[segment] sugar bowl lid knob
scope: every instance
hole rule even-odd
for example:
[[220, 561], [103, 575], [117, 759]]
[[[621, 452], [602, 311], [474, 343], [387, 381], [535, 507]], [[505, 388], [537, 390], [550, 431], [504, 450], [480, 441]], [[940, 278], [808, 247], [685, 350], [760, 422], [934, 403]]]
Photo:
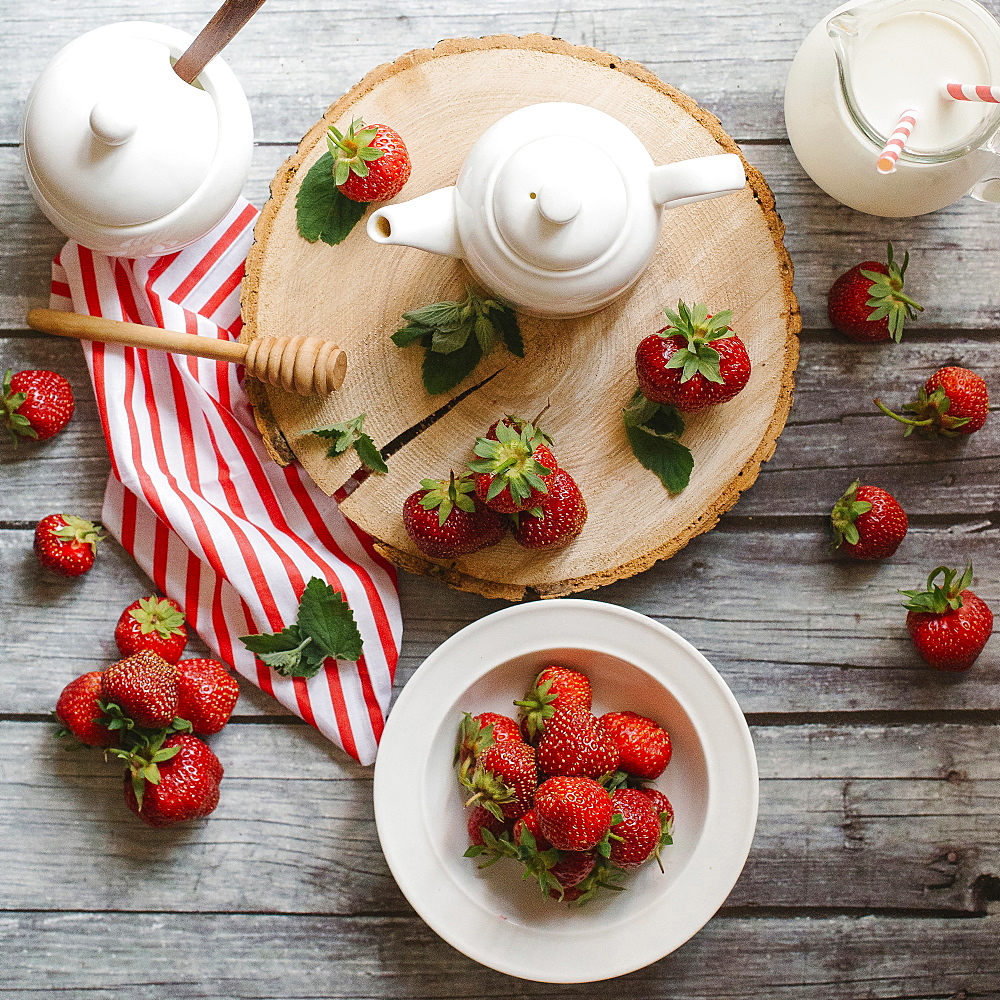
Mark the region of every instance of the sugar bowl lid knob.
[[138, 116], [134, 107], [121, 101], [107, 99], [96, 102], [90, 112], [89, 121], [90, 129], [101, 142], [108, 146], [119, 146], [131, 139], [138, 128]]

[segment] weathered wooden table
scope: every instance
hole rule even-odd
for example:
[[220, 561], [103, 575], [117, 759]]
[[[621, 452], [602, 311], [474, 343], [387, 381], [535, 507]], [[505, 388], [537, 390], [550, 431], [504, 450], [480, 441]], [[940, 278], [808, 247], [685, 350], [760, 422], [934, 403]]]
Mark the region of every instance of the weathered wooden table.
[[[135, 821], [122, 804], [118, 766], [59, 749], [48, 713], [69, 678], [113, 660], [112, 629], [122, 606], [152, 586], [114, 543], [107, 543], [91, 575], [71, 583], [41, 573], [30, 551], [33, 524], [52, 511], [98, 516], [108, 464], [78, 345], [24, 332], [25, 309], [46, 302], [49, 264], [62, 239], [35, 208], [20, 177], [19, 120], [29, 85], [55, 49], [88, 28], [122, 19], [156, 19], [196, 32], [212, 13], [209, 0], [91, 2], [76, 10], [50, 0], [4, 0], [0, 64], [0, 367], [51, 367], [70, 377], [81, 402], [65, 433], [41, 446], [0, 447], [0, 989], [5, 996], [144, 997], [813, 997], [1000, 997], [1000, 651], [995, 640], [968, 675], [952, 677], [922, 668], [909, 645], [896, 588], [916, 586], [937, 563], [975, 563], [978, 593], [1000, 610], [998, 489], [1000, 418], [967, 441], [935, 443], [908, 440], [870, 405], [874, 393], [899, 404], [939, 364], [966, 364], [1000, 386], [993, 330], [1000, 317], [1000, 217], [972, 200], [915, 220], [878, 220], [833, 204], [801, 173], [785, 139], [781, 108], [782, 81], [796, 46], [833, 0], [765, 0], [751, 8], [732, 0], [604, 0], [580, 10], [496, 0], [487, 13], [462, 0], [323, 4], [271, 0], [226, 54], [251, 98], [259, 141], [247, 194], [259, 206], [275, 169], [327, 104], [374, 65], [448, 36], [544, 32], [636, 59], [713, 111], [769, 180], [787, 228], [805, 326], [795, 408], [777, 450], [757, 482], [719, 526], [664, 564], [592, 595], [653, 615], [695, 643], [723, 673], [750, 720], [760, 764], [761, 808], [756, 841], [742, 877], [720, 914], [680, 952], [624, 979], [568, 988], [526, 983], [483, 969], [436, 938], [402, 898], [380, 855], [372, 813], [370, 775], [247, 685], [234, 722], [213, 743], [227, 770], [220, 807], [208, 821], [156, 832]], [[853, 346], [826, 328], [825, 291], [841, 269], [882, 251], [887, 237], [912, 253], [909, 284], [927, 308], [901, 346]], [[910, 513], [911, 532], [896, 557], [884, 565], [849, 565], [828, 552], [825, 513], [855, 476], [891, 489]], [[404, 649], [397, 682], [402, 685], [428, 652], [462, 626], [503, 605], [403, 574]]]

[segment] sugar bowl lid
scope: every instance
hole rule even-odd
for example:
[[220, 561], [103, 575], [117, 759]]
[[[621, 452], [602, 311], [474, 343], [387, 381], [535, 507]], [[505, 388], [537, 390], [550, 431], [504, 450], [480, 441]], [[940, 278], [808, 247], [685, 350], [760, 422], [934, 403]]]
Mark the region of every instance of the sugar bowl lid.
[[134, 226], [160, 219], [187, 201], [205, 181], [219, 145], [219, 114], [214, 96], [196, 84], [187, 84], [172, 71], [172, 65], [190, 42], [190, 36], [167, 26], [145, 22], [124, 22], [92, 30], [69, 43], [54, 56], [37, 81], [29, 97], [24, 121], [24, 157], [32, 179], [46, 199], [65, 215], [109, 227]]

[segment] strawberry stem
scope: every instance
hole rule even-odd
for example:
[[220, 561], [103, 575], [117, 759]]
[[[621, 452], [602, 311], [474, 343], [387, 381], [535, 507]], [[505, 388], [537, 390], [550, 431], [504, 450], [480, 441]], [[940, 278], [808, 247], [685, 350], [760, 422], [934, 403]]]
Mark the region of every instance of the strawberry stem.
[[929, 418], [918, 420], [907, 418], [894, 412], [887, 407], [877, 398], [872, 401], [883, 413], [904, 424], [916, 427], [923, 426], [928, 426], [934, 422], [933, 418]]

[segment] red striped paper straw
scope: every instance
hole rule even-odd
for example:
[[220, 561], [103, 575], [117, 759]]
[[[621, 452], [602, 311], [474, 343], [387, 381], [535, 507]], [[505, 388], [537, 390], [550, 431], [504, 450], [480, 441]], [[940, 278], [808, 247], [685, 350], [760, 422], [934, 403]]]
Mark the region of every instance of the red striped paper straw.
[[955, 83], [948, 83], [945, 88], [946, 95], [955, 100], [962, 101], [1000, 104], [1000, 87], [985, 85], [970, 85]]
[[892, 134], [889, 138], [880, 154], [877, 163], [877, 170], [883, 174], [889, 174], [895, 171], [898, 158], [905, 145], [916, 122], [917, 116], [917, 109], [907, 109], [901, 116]]

